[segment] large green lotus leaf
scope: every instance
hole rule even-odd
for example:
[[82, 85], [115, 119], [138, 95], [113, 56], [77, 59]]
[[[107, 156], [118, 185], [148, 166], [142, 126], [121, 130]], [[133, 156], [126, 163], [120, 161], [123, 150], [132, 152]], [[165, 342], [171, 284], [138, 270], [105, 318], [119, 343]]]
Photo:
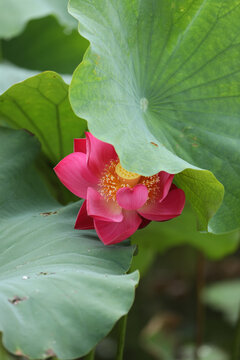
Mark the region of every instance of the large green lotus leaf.
[[23, 33], [17, 37], [7, 41], [2, 41], [2, 54], [4, 58], [21, 67], [41, 71], [50, 70], [65, 74], [71, 74], [81, 60], [89, 42], [85, 39], [79, 36], [77, 29], [73, 29], [71, 32], [67, 32], [64, 26], [60, 25], [56, 18], [52, 16], [49, 16], [44, 18], [33, 20], [28, 23]]
[[226, 234], [219, 235], [207, 233], [207, 234], [198, 232], [195, 225], [196, 221], [194, 214], [190, 208], [186, 206], [181, 216], [170, 221], [164, 222], [152, 222], [149, 226], [144, 229], [140, 230], [133, 235], [133, 243], [138, 245], [142, 254], [145, 248], [150, 249], [163, 253], [173, 247], [189, 244], [189, 245], [193, 246], [203, 252], [209, 259], [217, 260], [233, 252], [238, 248], [240, 240], [240, 231], [236, 231]]
[[[89, 128], [97, 137], [114, 145], [124, 166], [129, 170], [145, 175], [150, 175], [162, 170], [177, 174], [188, 167], [195, 178], [194, 167], [212, 171], [225, 187], [224, 203], [210, 223], [209, 230], [216, 232], [225, 232], [238, 228], [240, 224], [240, 188], [237, 186], [240, 172], [239, 80], [240, 53], [239, 49], [240, 31], [240, 0], [133, 0], [105, 0], [101, 1], [69, 0], [69, 11], [79, 22], [79, 32], [90, 41], [91, 45], [82, 62], [75, 72], [70, 89], [70, 100], [75, 112], [89, 122]], [[193, 194], [199, 185], [196, 178], [192, 190]], [[183, 178], [183, 189], [188, 186]], [[195, 208], [194, 197], [190, 199]], [[203, 188], [208, 192], [206, 183]]]
[[[199, 231], [206, 231], [213, 232], [217, 229], [208, 225], [209, 221], [216, 212], [222, 202], [224, 193], [224, 188], [222, 184], [216, 180], [215, 176], [209, 171], [194, 170], [190, 169], [186, 169], [179, 174], [176, 174], [174, 180], [178, 186], [184, 190], [186, 197], [191, 203], [194, 209], [197, 216], [197, 226]], [[237, 214], [233, 213], [234, 219], [236, 221]], [[231, 219], [227, 219], [232, 222], [232, 217]], [[228, 210], [231, 212], [231, 209]]]
[[0, 38], [8, 39], [13, 37], [17, 35], [22, 32], [25, 26], [29, 20], [46, 16], [52, 14], [54, 14], [65, 27], [70, 30], [76, 27], [76, 23], [74, 19], [67, 13], [67, 0], [4, 0], [0, 0]]
[[36, 139], [23, 131], [15, 131], [5, 128], [0, 129], [0, 219], [0, 329], [3, 333], [3, 344], [10, 351], [16, 354], [25, 354], [33, 358], [40, 359], [56, 353], [60, 359], [72, 359], [88, 353], [91, 348], [110, 331], [116, 321], [128, 312], [134, 297], [134, 291], [138, 278], [137, 272], [128, 275], [124, 275], [129, 268], [134, 248], [126, 244], [121, 246], [103, 246], [94, 231], [74, 231], [74, 222], [80, 206], [79, 202], [63, 208], [50, 196], [32, 162], [40, 149]]
[[72, 110], [68, 98], [68, 87], [57, 73], [51, 72], [45, 72], [26, 80], [13, 86], [0, 96], [0, 123], [9, 125], [15, 128], [24, 128], [35, 134], [40, 140], [44, 152], [50, 159], [54, 163], [56, 163], [73, 150], [73, 141], [74, 137], [82, 137], [86, 128], [86, 122], [75, 115]]

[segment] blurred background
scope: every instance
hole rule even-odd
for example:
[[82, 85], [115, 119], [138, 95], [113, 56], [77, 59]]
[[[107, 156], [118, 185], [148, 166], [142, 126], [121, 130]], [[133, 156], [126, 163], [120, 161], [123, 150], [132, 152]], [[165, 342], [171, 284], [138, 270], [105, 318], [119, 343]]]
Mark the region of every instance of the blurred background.
[[[140, 269], [141, 279], [136, 292], [136, 299], [128, 317], [125, 358], [131, 359], [188, 360], [226, 360], [234, 358], [234, 353], [237, 323], [240, 300], [240, 268], [238, 244], [239, 240], [239, 233], [234, 233], [223, 236], [217, 236], [206, 234], [201, 234], [196, 231], [196, 223], [194, 215], [187, 206], [182, 216], [169, 222], [161, 223], [151, 223], [148, 228], [138, 231], [133, 238], [133, 242], [138, 245], [138, 252], [134, 259], [132, 269]], [[96, 348], [97, 359], [114, 359], [117, 343], [117, 328]]]

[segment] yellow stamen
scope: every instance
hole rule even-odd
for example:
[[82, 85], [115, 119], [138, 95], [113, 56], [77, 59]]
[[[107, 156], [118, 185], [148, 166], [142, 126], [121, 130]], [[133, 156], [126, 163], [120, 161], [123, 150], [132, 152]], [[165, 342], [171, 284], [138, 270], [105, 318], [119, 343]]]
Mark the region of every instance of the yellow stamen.
[[160, 179], [158, 174], [148, 177], [142, 176], [136, 173], [129, 172], [120, 165], [119, 160], [113, 160], [108, 164], [107, 164], [99, 180], [99, 191], [102, 196], [108, 201], [116, 201], [116, 195], [118, 190], [125, 187], [134, 187], [137, 183], [142, 184], [146, 186], [148, 190], [148, 202], [154, 201], [159, 197], [161, 192], [160, 185]]
[[138, 184], [139, 181], [141, 177], [139, 174], [128, 171], [121, 166], [120, 161], [116, 166], [115, 170], [116, 174], [120, 177], [122, 183], [125, 183], [131, 185], [129, 186], [133, 186], [137, 184]]

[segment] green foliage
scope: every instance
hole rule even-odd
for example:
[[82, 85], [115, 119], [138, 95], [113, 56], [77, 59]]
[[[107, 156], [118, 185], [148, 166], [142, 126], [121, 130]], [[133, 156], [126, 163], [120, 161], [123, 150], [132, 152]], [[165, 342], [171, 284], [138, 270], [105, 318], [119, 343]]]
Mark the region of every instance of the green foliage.
[[155, 249], [150, 246], [141, 246], [140, 242], [138, 242], [138, 235], [136, 241], [135, 238], [136, 236], [133, 237], [134, 242], [138, 245], [135, 255], [133, 258], [131, 267], [131, 271], [139, 270], [141, 277], [142, 277], [146, 274], [156, 257], [157, 253]]
[[23, 69], [16, 66], [8, 62], [5, 61], [0, 63], [0, 80], [1, 78], [0, 87], [0, 95], [4, 92], [10, 87], [16, 83], [24, 80], [32, 76], [37, 75], [38, 71], [35, 71], [27, 69]]
[[66, 73], [72, 74], [72, 73], [81, 60], [88, 45], [87, 41], [79, 35], [77, 29], [67, 32], [64, 26], [60, 25], [56, 18], [49, 16], [44, 18], [33, 20], [28, 23], [23, 33], [17, 37], [8, 41], [2, 41], [2, 52], [3, 58], [21, 67], [41, 71], [50, 70], [65, 74]]
[[[133, 1], [125, 0], [118, 2], [111, 0], [98, 1], [70, 0], [70, 12], [79, 22], [79, 32], [90, 41], [91, 45], [82, 62], [75, 72], [70, 89], [70, 100], [75, 112], [87, 120], [91, 131], [98, 137], [113, 144], [119, 154], [123, 166], [130, 170], [145, 175], [153, 174], [160, 170], [176, 173], [189, 168], [195, 178], [192, 191], [198, 193], [201, 181], [194, 172], [195, 168], [211, 170], [225, 188], [224, 200], [220, 209], [210, 222], [209, 231], [226, 232], [240, 227], [240, 190], [238, 184], [240, 172], [239, 119], [239, 69], [240, 59], [239, 52], [240, 10], [239, 1], [231, 0], [225, 2], [217, 0], [165, 0]], [[207, 198], [212, 187], [219, 187], [218, 183], [203, 186]], [[188, 195], [194, 209], [198, 209], [194, 196]], [[206, 210], [212, 216], [212, 210], [218, 208], [216, 204]], [[206, 214], [204, 219], [199, 222], [206, 223], [207, 219]], [[183, 176], [182, 183], [186, 180]]]
[[81, 204], [77, 203], [62, 207], [50, 196], [35, 168], [34, 161], [39, 151], [39, 145], [36, 139], [23, 131], [15, 131], [1, 127], [0, 136], [1, 150], [0, 157], [0, 216], [1, 220], [0, 231], [0, 329], [3, 333], [3, 343], [9, 351], [18, 354], [26, 354], [31, 357], [40, 359], [55, 353], [62, 359], [71, 359], [88, 353], [92, 347], [108, 333], [118, 319], [128, 312], [134, 297], [134, 289], [138, 279], [138, 273], [124, 275], [129, 268], [134, 248], [127, 245], [106, 247], [99, 241], [94, 231], [77, 231], [73, 229], [75, 218]]
[[187, 169], [175, 176], [175, 180], [178, 186], [184, 190], [186, 197], [190, 202], [194, 209], [197, 216], [198, 224], [198, 231], [214, 231], [208, 223], [216, 212], [223, 199], [224, 193], [224, 188], [222, 184], [218, 182], [213, 174], [209, 171], [203, 171], [197, 170]]
[[204, 291], [203, 298], [206, 304], [213, 308], [213, 309], [221, 311], [224, 315], [227, 320], [234, 324], [237, 319], [239, 313], [240, 307], [240, 280], [232, 280], [230, 281], [222, 281], [208, 286]]
[[67, 0], [2, 0], [0, 2], [0, 38], [8, 39], [13, 37], [17, 35], [22, 32], [25, 26], [29, 20], [53, 14], [58, 17], [59, 21], [69, 29], [76, 28], [76, 23], [73, 18], [67, 14]]
[[188, 244], [195, 247], [203, 252], [208, 257], [215, 260], [219, 259], [235, 251], [239, 245], [240, 236], [240, 232], [236, 231], [228, 234], [218, 235], [207, 233], [208, 234], [201, 233], [196, 230], [196, 220], [194, 214], [189, 207], [186, 207], [181, 216], [170, 221], [158, 223], [153, 221], [147, 228], [137, 231], [133, 236], [133, 243], [136, 244], [140, 247], [140, 251], [144, 252], [144, 248], [149, 248], [160, 253], [164, 253], [169, 249], [173, 247]]
[[44, 152], [54, 164], [59, 161], [73, 150], [73, 139], [77, 137], [82, 137], [86, 128], [86, 122], [75, 115], [72, 110], [68, 98], [68, 87], [57, 73], [50, 72], [45, 72], [15, 85], [6, 91], [0, 98], [0, 123], [9, 125], [15, 128], [25, 128], [37, 136], [41, 143]]

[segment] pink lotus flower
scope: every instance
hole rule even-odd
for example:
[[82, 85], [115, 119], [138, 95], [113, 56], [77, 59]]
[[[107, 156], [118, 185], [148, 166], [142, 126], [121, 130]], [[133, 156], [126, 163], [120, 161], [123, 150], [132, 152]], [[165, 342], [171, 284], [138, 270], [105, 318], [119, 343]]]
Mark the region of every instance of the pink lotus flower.
[[185, 195], [183, 191], [171, 183], [174, 176], [163, 171], [155, 175], [147, 177], [125, 170], [121, 165], [118, 157], [113, 146], [97, 139], [90, 133], [86, 133], [86, 139], [74, 139], [74, 152], [67, 156], [57, 164], [54, 170], [62, 183], [73, 193], [81, 198], [86, 199], [82, 205], [77, 217], [75, 225], [75, 229], [95, 229], [99, 237], [105, 245], [121, 242], [133, 234], [137, 229], [142, 228], [149, 224], [151, 220], [160, 221], [165, 221], [180, 215], [183, 209], [185, 202]]

